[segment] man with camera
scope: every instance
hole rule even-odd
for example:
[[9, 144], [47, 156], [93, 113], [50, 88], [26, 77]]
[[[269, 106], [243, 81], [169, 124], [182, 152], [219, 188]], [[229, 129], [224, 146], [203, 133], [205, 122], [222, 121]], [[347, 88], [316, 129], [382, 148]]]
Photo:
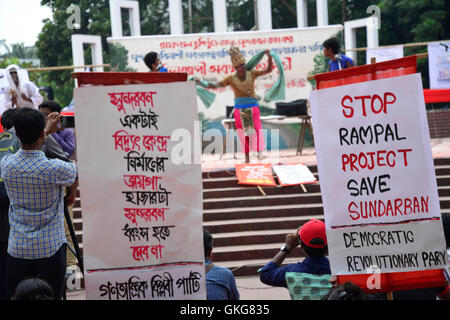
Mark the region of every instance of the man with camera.
[[73, 203], [73, 196], [77, 186], [77, 169], [74, 164], [56, 159], [47, 159], [41, 149], [42, 145], [47, 135], [56, 131], [60, 116], [56, 113], [51, 113], [46, 120], [44, 115], [37, 110], [29, 108], [19, 108], [14, 115], [14, 127], [22, 147], [16, 153], [7, 155], [0, 162], [1, 172], [10, 201], [9, 219], [10, 229], [8, 241], [8, 255], [6, 269], [8, 296], [12, 296], [18, 283], [27, 277], [40, 277], [46, 280], [54, 291], [57, 299], [61, 299], [63, 293], [66, 264], [66, 237], [64, 233], [64, 215], [63, 186], [69, 187], [71, 196], [66, 198], [68, 203]]
[[[72, 128], [65, 127], [65, 121], [64, 116], [61, 122], [64, 125], [51, 135], [61, 146], [63, 150], [67, 153], [69, 159], [74, 154], [75, 148], [75, 136]], [[47, 116], [53, 112], [61, 113], [61, 106], [57, 102], [49, 100], [44, 102], [39, 105], [39, 110]]]

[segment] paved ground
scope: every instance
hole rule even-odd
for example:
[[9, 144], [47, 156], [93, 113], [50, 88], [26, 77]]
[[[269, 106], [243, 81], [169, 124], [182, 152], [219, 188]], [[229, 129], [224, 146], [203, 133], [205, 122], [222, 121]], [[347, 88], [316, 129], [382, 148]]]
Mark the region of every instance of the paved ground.
[[[237, 277], [236, 279], [239, 292], [241, 296], [241, 300], [289, 300], [290, 298], [287, 289], [270, 287], [260, 282], [259, 277], [255, 276], [249, 276], [247, 277]], [[311, 148], [303, 149], [302, 155], [296, 155], [296, 149], [291, 149], [281, 150], [279, 154], [273, 153], [266, 153], [260, 163], [276, 163], [289, 164], [293, 163], [314, 164], [316, 163], [315, 149]], [[202, 157], [202, 171], [210, 171], [227, 168], [233, 168], [236, 163], [243, 163], [244, 159], [241, 154], [237, 154], [237, 159], [234, 159], [233, 154], [226, 154], [221, 160], [219, 155], [211, 155]], [[450, 157], [450, 138], [444, 138], [440, 139], [431, 139], [432, 153], [434, 158]], [[67, 292], [67, 300], [85, 300], [85, 290]], [[250, 161], [257, 163], [255, 154]]]

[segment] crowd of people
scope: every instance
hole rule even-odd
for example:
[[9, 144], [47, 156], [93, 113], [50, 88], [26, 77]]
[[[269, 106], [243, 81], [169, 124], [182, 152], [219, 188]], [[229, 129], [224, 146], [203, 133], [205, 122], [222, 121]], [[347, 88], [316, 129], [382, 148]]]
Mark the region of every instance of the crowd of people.
[[56, 101], [45, 101], [34, 83], [24, 80], [17, 65], [11, 65], [6, 70], [6, 77], [10, 86], [6, 89], [6, 109], [1, 116], [1, 123], [4, 131], [0, 135], [0, 170], [1, 174], [0, 185], [0, 299], [60, 300], [63, 296], [69, 271], [77, 270], [78, 261], [67, 247], [67, 243], [72, 244], [64, 213], [65, 208], [71, 209], [74, 202], [78, 183], [77, 168], [73, 162], [75, 151], [75, 136], [72, 128], [61, 128], [61, 107]]

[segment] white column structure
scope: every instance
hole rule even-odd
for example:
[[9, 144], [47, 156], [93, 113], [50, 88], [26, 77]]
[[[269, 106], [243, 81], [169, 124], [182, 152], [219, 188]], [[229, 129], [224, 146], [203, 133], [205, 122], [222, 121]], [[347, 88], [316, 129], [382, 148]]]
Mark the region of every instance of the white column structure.
[[[101, 36], [89, 35], [74, 34], [71, 36], [72, 48], [73, 62], [74, 66], [81, 66], [85, 65], [84, 55], [84, 51], [83, 44], [91, 44], [92, 60], [92, 65], [102, 65], [103, 63], [102, 49]], [[98, 72], [103, 72], [103, 67], [97, 67], [92, 70]], [[85, 68], [76, 68], [74, 72], [83, 72]]]
[[122, 19], [121, 14], [121, 9], [124, 8], [128, 9], [129, 13], [129, 18], [130, 30], [131, 36], [140, 36], [141, 34], [140, 24], [139, 5], [139, 1], [125, 0], [109, 0], [110, 9], [111, 25], [111, 29], [112, 37], [123, 37]]
[[226, 0], [214, 0], [213, 3], [214, 28], [215, 33], [222, 33], [227, 32], [227, 15]]
[[183, 22], [182, 1], [180, 0], [169, 0], [169, 10], [170, 26], [170, 30], [171, 34], [182, 34], [184, 33]]
[[[345, 49], [352, 49], [356, 48], [356, 28], [366, 27], [367, 47], [371, 48], [375, 48], [379, 46], [378, 28], [379, 22], [377, 17], [371, 17], [367, 18], [348, 21], [344, 23]], [[356, 59], [356, 51], [349, 51], [345, 54], [355, 61]]]
[[272, 17], [271, 4], [271, 0], [257, 0], [257, 5], [258, 25], [258, 29], [261, 30], [272, 30]]
[[300, 27], [306, 27], [308, 26], [307, 11], [307, 0], [297, 0], [296, 2], [297, 22], [297, 26]]
[[328, 25], [328, 0], [316, 0], [317, 20], [317, 25], [320, 26], [324, 26]]

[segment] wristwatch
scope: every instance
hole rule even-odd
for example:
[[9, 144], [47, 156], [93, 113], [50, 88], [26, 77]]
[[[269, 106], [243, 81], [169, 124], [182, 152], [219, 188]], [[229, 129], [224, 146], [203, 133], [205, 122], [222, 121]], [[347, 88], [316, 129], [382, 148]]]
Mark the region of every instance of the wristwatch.
[[284, 244], [280, 249], [280, 251], [285, 252], [287, 254], [289, 254], [291, 250]]

